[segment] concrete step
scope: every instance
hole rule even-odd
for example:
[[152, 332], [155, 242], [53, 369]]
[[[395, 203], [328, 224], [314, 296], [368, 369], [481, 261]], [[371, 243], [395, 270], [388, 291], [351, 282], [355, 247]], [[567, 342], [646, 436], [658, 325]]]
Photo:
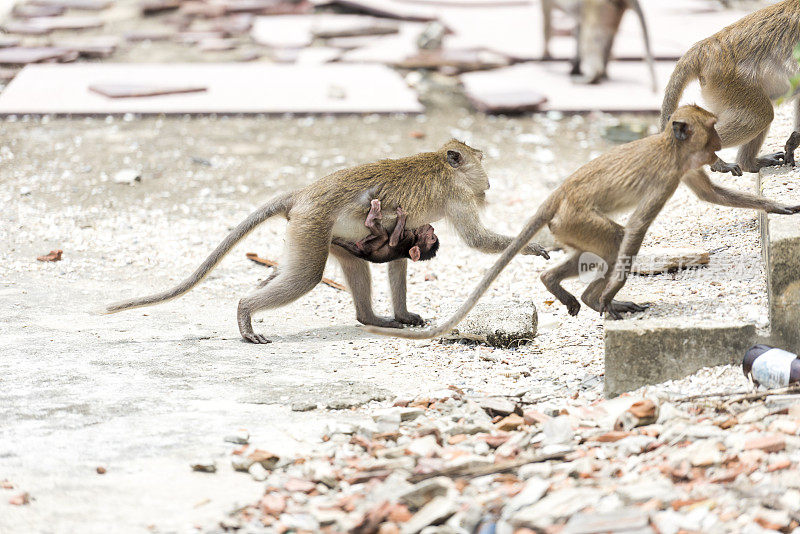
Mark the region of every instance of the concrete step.
[[[778, 215], [761, 213], [760, 220], [762, 251], [766, 267], [772, 344], [796, 353], [800, 352], [800, 215]], [[800, 171], [783, 167], [764, 168], [759, 174], [758, 190], [764, 195], [788, 204], [800, 204]]]

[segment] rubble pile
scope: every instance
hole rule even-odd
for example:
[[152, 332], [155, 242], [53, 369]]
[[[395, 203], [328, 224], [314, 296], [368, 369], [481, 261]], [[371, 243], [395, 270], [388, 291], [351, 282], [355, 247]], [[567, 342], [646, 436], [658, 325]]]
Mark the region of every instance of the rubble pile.
[[322, 433], [315, 454], [295, 458], [278, 456], [256, 446], [242, 445], [232, 451], [232, 466], [265, 483], [263, 499], [234, 511], [217, 528], [253, 532], [443, 533], [623, 532], [800, 532], [800, 477], [796, 476], [800, 453], [800, 395], [765, 394], [694, 398], [663, 395], [629, 396], [593, 401], [591, 396], [529, 402], [523, 397], [469, 398], [454, 387], [422, 399], [397, 399], [392, 407], [371, 410], [371, 420], [361, 424], [330, 424]]

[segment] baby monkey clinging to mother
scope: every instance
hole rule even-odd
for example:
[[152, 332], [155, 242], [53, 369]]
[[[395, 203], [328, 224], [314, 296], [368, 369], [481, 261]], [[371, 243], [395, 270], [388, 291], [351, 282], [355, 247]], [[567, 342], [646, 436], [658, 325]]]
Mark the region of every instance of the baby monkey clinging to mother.
[[[269, 339], [252, 331], [252, 313], [286, 305], [312, 290], [321, 280], [329, 254], [335, 255], [341, 266], [355, 305], [357, 320], [362, 324], [398, 328], [406, 324], [420, 325], [425, 322], [420, 316], [406, 309], [406, 260], [402, 258], [387, 262], [395, 318], [379, 318], [373, 311], [371, 299], [371, 280], [368, 262], [333, 242], [334, 239], [352, 243], [361, 241], [366, 237], [365, 220], [371, 208], [371, 200], [378, 200], [385, 209], [394, 210], [401, 207], [405, 217], [403, 227], [412, 230], [423, 229], [417, 236], [424, 244], [436, 237], [424, 227], [442, 218], [447, 219], [468, 246], [487, 253], [500, 253], [508, 247], [513, 238], [492, 232], [483, 225], [479, 216], [489, 184], [488, 176], [481, 162], [484, 153], [456, 140], [451, 140], [438, 150], [399, 159], [387, 159], [334, 172], [300, 190], [279, 196], [255, 211], [236, 227], [186, 280], [166, 291], [109, 305], [106, 312], [113, 312], [160, 303], [183, 295], [205, 278], [208, 274], [234, 246], [260, 224], [273, 216], [282, 215], [287, 219], [284, 259], [262, 289], [240, 300], [237, 315], [239, 330], [245, 340], [255, 343], [268, 343]], [[517, 248], [523, 253], [549, 257], [546, 251], [534, 242]], [[385, 216], [380, 221], [385, 228], [392, 228], [393, 217]]]
[[[614, 148], [580, 168], [549, 196], [455, 314], [441, 325], [428, 330], [395, 332], [368, 327], [370, 332], [416, 339], [424, 339], [441, 335], [456, 326], [515, 255], [546, 223], [558, 241], [573, 249], [567, 260], [540, 275], [545, 287], [565, 306], [571, 315], [577, 315], [581, 306], [577, 299], [560, 285], [564, 279], [578, 276], [582, 254], [589, 251], [603, 259], [607, 267], [605, 274], [590, 283], [581, 297], [584, 304], [615, 319], [621, 318], [621, 313], [644, 309], [635, 303], [613, 300], [624, 285], [648, 228], [680, 184], [684, 183], [702, 200], [726, 206], [764, 210], [769, 213], [790, 214], [800, 212], [800, 206], [783, 205], [762, 197], [724, 188], [712, 183], [701, 167], [716, 161], [722, 142], [715, 128], [716, 116], [698, 106], [682, 106], [673, 113], [665, 130], [661, 133]], [[611, 214], [633, 209], [625, 227], [611, 219]]]

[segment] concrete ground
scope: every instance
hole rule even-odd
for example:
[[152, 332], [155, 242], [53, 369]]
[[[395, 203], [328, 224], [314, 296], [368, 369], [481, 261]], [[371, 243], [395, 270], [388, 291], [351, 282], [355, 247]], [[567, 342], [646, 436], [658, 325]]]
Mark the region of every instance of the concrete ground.
[[[454, 136], [484, 149], [492, 186], [488, 193], [487, 226], [514, 234], [546, 195], [575, 168], [612, 145], [601, 138], [605, 127], [618, 121], [611, 116], [488, 118], [455, 106], [418, 117], [176, 118], [7, 119], [0, 134], [0, 241], [4, 257], [0, 270], [0, 481], [7, 478], [15, 488], [0, 490], [0, 532], [181, 532], [211, 525], [239, 504], [255, 501], [264, 488], [224, 462], [233, 446], [223, 439], [242, 427], [252, 433], [253, 442], [279, 453], [298, 453], [318, 439], [326, 424], [366, 417], [360, 405], [401, 395], [417, 395], [454, 385], [474, 395], [528, 392], [536, 398], [602, 395], [603, 321], [587, 309], [572, 318], [542, 287], [537, 277], [548, 263], [541, 258], [517, 257], [483, 299], [539, 308], [540, 335], [531, 343], [515, 349], [370, 337], [357, 325], [348, 294], [322, 285], [292, 305], [257, 317], [254, 328], [270, 336], [274, 343], [260, 347], [241, 342], [235, 322], [236, 302], [270, 272], [243, 257], [250, 250], [272, 260], [280, 257], [285, 221], [269, 220], [236, 249], [200, 287], [174, 302], [109, 316], [96, 313], [107, 302], [168, 287], [186, 276], [235, 224], [276, 193], [292, 189], [343, 166], [432, 149]], [[767, 307], [762, 268], [750, 282], [724, 278], [709, 295], [707, 279], [667, 275], [631, 279], [624, 297], [654, 303], [644, 318], [678, 314], [729, 318], [757, 323]], [[682, 188], [668, 205], [644, 245], [723, 247], [727, 260], [740, 263], [759, 257], [756, 213], [706, 206]], [[410, 309], [437, 320], [462, 300], [496, 257], [472, 252], [442, 223], [435, 224], [443, 245], [436, 260], [409, 266]], [[380, 314], [389, 309], [385, 272], [375, 267], [375, 302]], [[211, 457], [221, 460], [216, 475], [191, 472], [190, 463]], [[113, 181], [122, 168], [141, 171], [141, 181], [130, 185]], [[65, 251], [61, 263], [40, 263], [34, 258], [56, 248]], [[716, 180], [744, 189], [752, 186], [753, 175], [737, 179], [717, 175]], [[291, 412], [292, 403], [312, 403], [339, 409]], [[8, 499], [25, 490], [34, 500], [27, 506], [10, 506]], [[343, 281], [338, 268], [331, 263], [326, 276]], [[583, 285], [571, 280], [565, 286], [579, 295]], [[653, 124], [655, 117], [622, 119]]]

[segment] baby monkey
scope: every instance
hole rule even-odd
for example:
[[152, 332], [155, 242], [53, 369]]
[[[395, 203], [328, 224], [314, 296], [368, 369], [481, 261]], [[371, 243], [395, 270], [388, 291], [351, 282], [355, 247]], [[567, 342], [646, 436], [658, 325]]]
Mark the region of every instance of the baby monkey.
[[390, 236], [387, 231], [379, 222], [382, 218], [380, 199], [373, 199], [364, 225], [372, 232], [368, 236], [357, 242], [350, 241], [340, 238], [333, 238], [332, 243], [341, 247], [357, 257], [373, 263], [384, 263], [400, 259], [410, 259], [414, 261], [426, 261], [435, 257], [439, 247], [439, 241], [432, 226], [427, 224], [413, 230], [406, 228], [406, 212], [399, 206], [396, 210], [396, 224]]

